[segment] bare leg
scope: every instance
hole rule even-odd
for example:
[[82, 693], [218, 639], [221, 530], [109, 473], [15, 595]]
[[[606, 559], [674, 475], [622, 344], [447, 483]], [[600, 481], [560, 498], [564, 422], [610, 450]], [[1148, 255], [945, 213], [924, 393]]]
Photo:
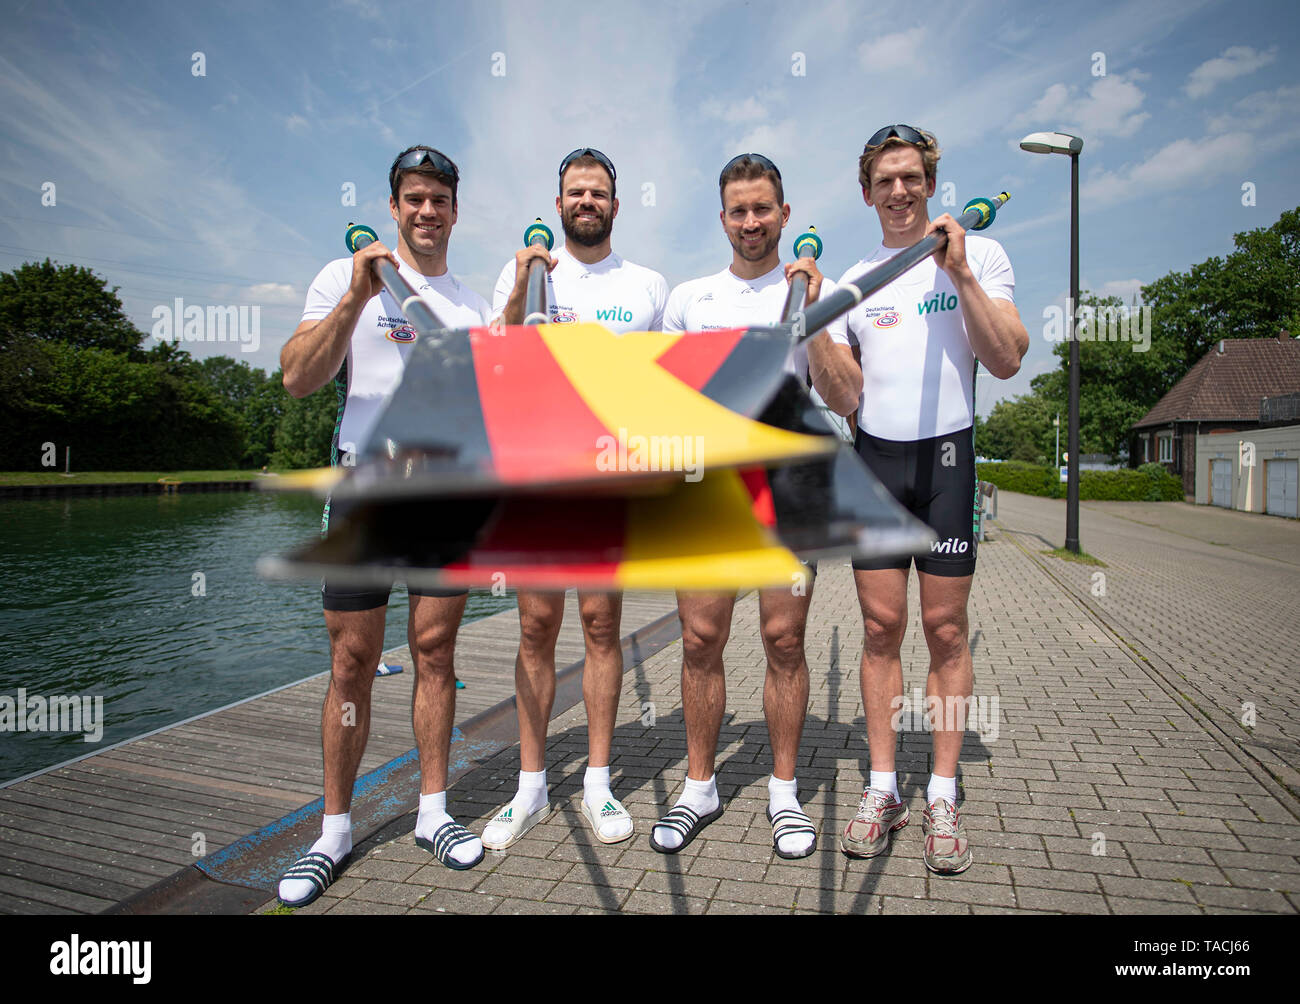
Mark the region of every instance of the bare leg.
[[854, 572], [864, 623], [864, 650], [860, 670], [860, 679], [868, 736], [871, 770], [890, 773], [896, 769], [895, 754], [897, 737], [892, 718], [901, 706], [903, 687], [901, 663], [901, 646], [907, 623], [907, 569], [886, 569]]
[[964, 736], [966, 705], [973, 690], [973, 663], [968, 641], [969, 627], [966, 608], [973, 576], [951, 577], [919, 573], [923, 628], [931, 659], [927, 682], [927, 698], [938, 698], [937, 721], [933, 722], [934, 773], [943, 777], [955, 777]]
[[773, 755], [773, 775], [780, 780], [794, 780], [799, 746], [809, 698], [809, 671], [805, 656], [804, 636], [811, 595], [811, 587], [806, 596], [793, 595], [789, 589], [763, 589], [759, 595], [761, 630], [767, 661], [763, 703]]
[[331, 678], [322, 710], [322, 736], [325, 814], [334, 815], [349, 812], [356, 776], [367, 742], [370, 724], [371, 690], [382, 649], [386, 606], [363, 611], [325, 611], [324, 615], [330, 639], [331, 655]]
[[408, 640], [415, 665], [412, 715], [421, 768], [421, 795], [439, 792], [446, 790], [450, 737], [454, 721], [455, 701], [454, 649], [457, 632], [468, 596], [442, 597], [411, 595], [408, 625]]
[[735, 594], [699, 593], [678, 593], [683, 649], [682, 692], [688, 755], [688, 778], [704, 782], [714, 775], [718, 739], [726, 701], [723, 653], [728, 638], [735, 601]]
[[622, 593], [592, 593], [580, 591], [578, 596], [585, 641], [585, 664], [583, 678], [583, 693], [587, 716], [589, 753], [588, 767], [605, 767], [609, 765], [624, 665], [620, 637]]
[[516, 695], [520, 733], [520, 749], [521, 769], [529, 773], [545, 770], [545, 748], [549, 721], [555, 697], [555, 647], [564, 612], [564, 592], [533, 592], [519, 591], [518, 598], [521, 632], [515, 670]]

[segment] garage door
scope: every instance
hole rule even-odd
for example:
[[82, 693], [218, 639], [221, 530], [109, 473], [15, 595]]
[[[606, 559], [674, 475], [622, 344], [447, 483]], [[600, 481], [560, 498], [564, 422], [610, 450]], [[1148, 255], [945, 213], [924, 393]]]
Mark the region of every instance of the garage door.
[[1225, 459], [1214, 459], [1211, 466], [1212, 478], [1212, 485], [1211, 504], [1231, 508], [1232, 502], [1232, 461]]
[[1297, 508], [1297, 491], [1300, 480], [1300, 461], [1292, 459], [1276, 459], [1268, 461], [1266, 512], [1270, 514], [1294, 517], [1299, 515]]

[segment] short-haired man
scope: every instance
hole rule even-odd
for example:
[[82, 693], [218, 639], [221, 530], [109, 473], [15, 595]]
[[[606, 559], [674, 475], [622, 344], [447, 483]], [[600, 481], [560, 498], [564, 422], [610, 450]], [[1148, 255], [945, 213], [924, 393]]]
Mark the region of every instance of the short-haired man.
[[[386, 395], [397, 386], [416, 335], [376, 275], [374, 264], [379, 258], [390, 260], [445, 324], [455, 327], [481, 326], [489, 321], [488, 303], [448, 272], [447, 245], [457, 217], [458, 169], [445, 155], [428, 146], [414, 146], [398, 155], [390, 169], [390, 211], [399, 231], [396, 255], [378, 241], [321, 269], [308, 291], [302, 321], [281, 352], [284, 386], [294, 397], [304, 397], [334, 379], [341, 403], [331, 454], [332, 464], [364, 448]], [[383, 644], [389, 589], [362, 592], [326, 582], [321, 589], [331, 651], [331, 678], [322, 712], [324, 775], [323, 836], [279, 881], [279, 899], [288, 906], [301, 906], [314, 900], [334, 879], [352, 849], [350, 809], [353, 787], [369, 732], [371, 691]], [[481, 842], [446, 812], [446, 778], [455, 703], [454, 646], [467, 592], [410, 588], [408, 639], [414, 663], [413, 726], [419, 752], [421, 787], [415, 841], [457, 871], [472, 867], [484, 857]], [[344, 506], [335, 499], [326, 503], [321, 530], [344, 516]]]
[[[565, 157], [560, 166], [556, 206], [566, 241], [551, 255], [542, 247], [526, 247], [504, 266], [494, 291], [493, 312], [507, 324], [523, 324], [528, 269], [531, 262], [539, 259], [548, 266], [547, 299], [550, 323], [599, 322], [614, 332], [660, 330], [668, 288], [661, 274], [623, 259], [611, 250], [612, 224], [618, 213], [615, 168], [600, 150], [580, 148]], [[552, 813], [546, 780], [545, 745], [555, 691], [555, 648], [564, 613], [564, 591], [518, 591], [521, 634], [515, 673], [521, 764], [517, 793], [484, 828], [483, 843], [492, 850], [508, 848]], [[583, 691], [588, 723], [588, 764], [584, 777], [582, 810], [600, 843], [616, 843], [632, 837], [633, 819], [612, 792], [610, 784], [610, 755], [623, 669], [620, 633], [622, 594], [579, 590], [578, 599], [585, 644]]]
[[[670, 294], [664, 322], [665, 332], [690, 332], [779, 323], [791, 276], [800, 271], [808, 276], [806, 300], [809, 304], [835, 285], [823, 279], [811, 257], [781, 266], [779, 243], [790, 216], [779, 169], [766, 157], [751, 153], [734, 157], [720, 173], [721, 223], [732, 250], [732, 262], [723, 271], [678, 285]], [[662, 853], [677, 853], [722, 812], [715, 776], [717, 745], [726, 702], [723, 651], [729, 638], [736, 593], [679, 592], [678, 598], [683, 644], [682, 693], [688, 755], [688, 771], [683, 794], [672, 810], [652, 829], [651, 846]], [[761, 634], [766, 655], [764, 708], [773, 755], [773, 771], [768, 784], [774, 850], [782, 858], [801, 858], [813, 853], [817, 830], [798, 802], [795, 768], [809, 693], [809, 673], [804, 650], [804, 633], [812, 592], [811, 580], [806, 589], [770, 588], [759, 591]], [[833, 352], [826, 330], [792, 350], [785, 367], [806, 383], [810, 367], [818, 375], [828, 352]]]
[[[847, 283], [933, 232], [944, 231], [947, 245], [859, 304], [847, 316], [847, 337], [837, 337], [836, 355], [817, 388], [829, 405], [842, 415], [858, 412], [857, 451], [898, 501], [939, 536], [930, 553], [916, 558], [924, 634], [930, 654], [926, 705], [933, 709], [933, 764], [923, 821], [925, 863], [932, 872], [955, 873], [968, 869], [973, 857], [958, 814], [957, 771], [973, 677], [966, 608], [975, 564], [974, 510], [977, 503], [973, 435], [976, 360], [998, 379], [1014, 376], [1028, 347], [1028, 336], [1013, 302], [1014, 276], [1005, 252], [996, 241], [966, 232], [948, 213], [930, 221], [927, 200], [935, 193], [939, 152], [934, 136], [904, 124], [884, 127], [868, 140], [858, 166], [864, 202], [876, 210], [884, 239], [878, 249], [848, 270], [839, 282]], [[908, 810], [898, 795], [893, 718], [903, 699], [901, 647], [907, 624], [907, 581], [912, 558], [853, 562], [864, 627], [861, 685], [870, 747], [870, 780], [857, 812], [841, 838], [841, 850], [853, 857], [872, 857], [886, 849], [890, 833], [908, 823]]]

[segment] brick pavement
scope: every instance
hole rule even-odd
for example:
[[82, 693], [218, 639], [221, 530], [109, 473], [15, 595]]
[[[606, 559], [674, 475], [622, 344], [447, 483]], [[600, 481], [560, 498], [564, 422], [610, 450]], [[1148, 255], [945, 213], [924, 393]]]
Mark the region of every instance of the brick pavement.
[[[596, 843], [578, 809], [586, 739], [582, 705], [557, 716], [550, 731], [549, 778], [557, 813], [507, 852], [492, 853], [471, 872], [451, 872], [414, 845], [409, 833], [365, 852], [307, 913], [979, 913], [1002, 912], [1167, 913], [1294, 912], [1300, 908], [1300, 839], [1283, 788], [1256, 777], [1148, 667], [1135, 640], [1121, 641], [1056, 580], [1022, 540], [996, 530], [983, 547], [970, 606], [976, 697], [998, 700], [998, 716], [984, 735], [968, 730], [961, 763], [962, 807], [976, 863], [962, 876], [930, 876], [921, 860], [920, 818], [929, 768], [929, 734], [904, 730], [899, 739], [900, 789], [914, 816], [886, 854], [867, 862], [841, 855], [836, 840], [855, 810], [869, 763], [856, 671], [861, 651], [861, 622], [847, 566], [823, 562], [813, 601], [807, 645], [813, 685], [798, 770], [801, 800], [820, 830], [815, 854], [798, 862], [776, 858], [765, 813], [770, 754], [762, 711], [763, 662], [754, 595], [739, 602], [728, 650], [728, 713], [721, 735], [718, 774], [726, 814], [680, 855], [664, 857], [648, 848], [649, 829], [679, 793], [687, 766], [679, 694], [680, 644], [669, 647], [626, 673], [614, 746], [613, 787], [637, 821], [633, 839], [610, 847]], [[450, 800], [460, 820], [480, 832], [493, 810], [513, 793], [518, 765], [516, 747], [492, 758], [456, 785]], [[904, 662], [905, 692], [924, 685], [927, 662], [913, 575]], [[1003, 496], [1005, 522], [1022, 523], [1021, 506]], [[1089, 529], [1088, 550], [1100, 551], [1101, 534]]]

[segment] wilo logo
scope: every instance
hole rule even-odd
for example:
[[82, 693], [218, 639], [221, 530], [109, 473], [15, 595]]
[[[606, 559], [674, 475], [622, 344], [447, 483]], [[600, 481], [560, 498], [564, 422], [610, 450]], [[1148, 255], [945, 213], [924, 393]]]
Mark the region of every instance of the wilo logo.
[[50, 972], [55, 975], [130, 975], [134, 984], [148, 984], [151, 979], [151, 941], [82, 941], [75, 932], [68, 941], [56, 941], [51, 944]]
[[[1073, 300], [1068, 299], [1065, 312], [1057, 305], [1050, 305], [1043, 310], [1045, 339], [1054, 343], [1071, 338], [1080, 341], [1129, 341], [1134, 352], [1149, 351], [1153, 323], [1151, 307], [1107, 306], [1099, 310], [1090, 305], [1079, 306], [1076, 311]], [[1071, 317], [1074, 322], [1066, 327]]]
[[596, 309], [596, 319], [599, 321], [612, 321], [625, 323], [629, 323], [633, 320], [633, 316], [632, 312], [624, 308], [618, 307], [607, 309]]
[[48, 698], [38, 695], [29, 697], [25, 688], [19, 688], [16, 698], [0, 694], [0, 732], [85, 732], [83, 742], [99, 742], [103, 733], [103, 696], [52, 696]]
[[937, 293], [933, 296], [917, 304], [918, 315], [923, 315], [928, 313], [955, 309], [958, 304], [958, 297], [954, 294], [946, 295], [942, 293]]
[[596, 447], [600, 452], [596, 459], [596, 469], [603, 471], [685, 471], [685, 481], [698, 482], [702, 477], [702, 436], [658, 436], [628, 435], [626, 428], [619, 428], [617, 437], [606, 434], [597, 438]]
[[154, 307], [151, 315], [155, 322], [150, 333], [158, 342], [241, 342], [241, 352], [256, 352], [260, 347], [260, 306], [185, 305], [182, 298], [176, 297], [171, 305], [159, 305]]
[[964, 554], [968, 552], [970, 548], [970, 542], [955, 537], [951, 537], [942, 541], [935, 541], [931, 543], [931, 553], [956, 554]]
[[914, 688], [911, 697], [901, 695], [891, 700], [891, 727], [896, 731], [957, 731], [970, 727], [978, 733], [982, 741], [996, 741], [999, 733], [1000, 701], [998, 696], [965, 698], [957, 696], [942, 698], [936, 695], [925, 696], [921, 688]]

